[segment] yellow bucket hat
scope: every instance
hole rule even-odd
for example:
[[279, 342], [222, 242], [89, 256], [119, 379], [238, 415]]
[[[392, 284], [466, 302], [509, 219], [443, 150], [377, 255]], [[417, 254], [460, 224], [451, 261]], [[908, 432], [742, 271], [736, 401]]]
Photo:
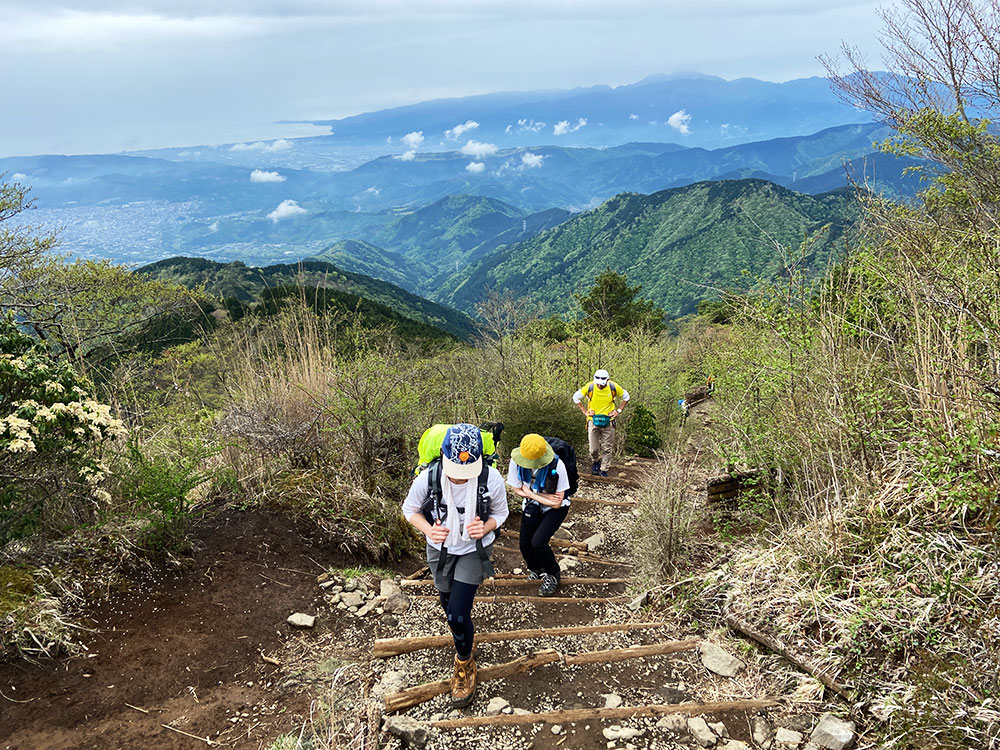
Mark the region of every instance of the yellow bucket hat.
[[548, 465], [554, 458], [554, 451], [544, 438], [540, 434], [529, 433], [522, 438], [519, 448], [515, 448], [511, 455], [514, 462], [519, 466], [529, 469], [538, 469]]

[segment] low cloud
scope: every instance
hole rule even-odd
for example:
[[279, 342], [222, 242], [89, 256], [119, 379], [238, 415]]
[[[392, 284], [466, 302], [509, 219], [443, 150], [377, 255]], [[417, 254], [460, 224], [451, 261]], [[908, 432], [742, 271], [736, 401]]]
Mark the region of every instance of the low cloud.
[[424, 140], [424, 137], [422, 131], [415, 131], [407, 134], [402, 137], [402, 140], [409, 150], [413, 151], [417, 150]]
[[635, 113], [631, 113], [630, 115], [629, 113], [629, 120], [637, 120], [639, 119], [639, 115]]
[[474, 140], [469, 140], [465, 145], [461, 147], [460, 152], [465, 155], [479, 159], [497, 153], [498, 148], [495, 144], [479, 142]]
[[532, 119], [523, 118], [516, 121], [520, 131], [525, 131], [538, 132], [544, 129], [548, 125], [544, 122], [531, 120]]
[[208, 228], [209, 233], [217, 233], [219, 230], [219, 221], [213, 221]]
[[456, 125], [455, 127], [445, 131], [445, 136], [450, 139], [458, 139], [466, 133], [479, 127], [479, 123], [470, 119], [463, 124]]
[[723, 123], [719, 129], [721, 136], [725, 138], [739, 137], [743, 135], [747, 132], [747, 128], [742, 126], [730, 123]]
[[295, 200], [287, 199], [278, 204], [280, 205], [266, 216], [276, 224], [280, 220], [306, 214], [307, 210], [298, 205]]
[[17, 181], [23, 181], [27, 179], [27, 175], [23, 173], [18, 172], [11, 175], [12, 180]]
[[252, 143], [238, 143], [233, 145], [230, 149], [232, 151], [250, 151], [273, 152], [284, 151], [292, 148], [292, 142], [286, 139], [278, 139], [270, 143], [264, 141], [260, 141]]
[[480, 174], [484, 172], [485, 168], [485, 164], [481, 162], [471, 162], [466, 165], [466, 170], [473, 174]]
[[568, 121], [564, 120], [559, 122], [554, 126], [553, 135], [558, 136], [578, 131], [579, 130], [587, 125], [587, 118], [580, 117], [575, 125], [571, 125]]
[[275, 171], [267, 171], [258, 169], [254, 169], [250, 175], [250, 181], [254, 183], [280, 183], [285, 181], [286, 177]]
[[416, 152], [415, 150], [411, 150], [395, 157], [399, 160], [404, 161], [413, 161], [415, 158]]
[[669, 117], [667, 121], [668, 125], [684, 135], [686, 135], [690, 133], [689, 123], [692, 117], [683, 109], [676, 112]]
[[380, 190], [376, 187], [372, 186], [372, 187], [367, 188], [364, 192], [369, 194], [376, 195], [376, 196], [380, 194]]
[[540, 167], [544, 159], [544, 155], [531, 152], [527, 152], [522, 155], [521, 161], [522, 167], [531, 168]]

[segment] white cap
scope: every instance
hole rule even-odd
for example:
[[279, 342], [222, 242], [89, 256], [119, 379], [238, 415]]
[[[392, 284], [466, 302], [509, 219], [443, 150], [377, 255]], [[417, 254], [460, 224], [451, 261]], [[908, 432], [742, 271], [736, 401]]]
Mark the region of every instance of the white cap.
[[595, 380], [608, 380], [610, 376], [607, 370], [603, 369], [600, 369], [595, 372], [594, 377]]

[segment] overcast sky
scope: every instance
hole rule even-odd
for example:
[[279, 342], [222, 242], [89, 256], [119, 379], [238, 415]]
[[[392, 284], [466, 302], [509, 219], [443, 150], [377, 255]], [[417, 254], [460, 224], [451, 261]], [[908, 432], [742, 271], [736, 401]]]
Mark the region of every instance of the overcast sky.
[[868, 0], [293, 0], [0, 0], [0, 156], [46, 153], [112, 152], [130, 149], [230, 142], [306, 133], [306, 129], [274, 125], [275, 120], [334, 118], [432, 98], [498, 91], [630, 83], [651, 74], [693, 69], [730, 78], [749, 76], [775, 81], [822, 74], [816, 55], [836, 52], [843, 39], [874, 54], [877, 2]]

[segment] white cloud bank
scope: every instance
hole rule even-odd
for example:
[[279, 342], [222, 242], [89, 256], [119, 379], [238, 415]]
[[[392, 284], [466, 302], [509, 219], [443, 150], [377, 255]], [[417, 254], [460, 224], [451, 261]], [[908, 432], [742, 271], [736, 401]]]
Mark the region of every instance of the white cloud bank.
[[540, 167], [544, 159], [544, 155], [531, 152], [527, 152], [522, 155], [521, 162], [523, 167], [530, 168]]
[[286, 177], [275, 171], [267, 171], [258, 169], [254, 169], [250, 175], [250, 181], [253, 183], [280, 183], [285, 181]]
[[481, 162], [470, 162], [466, 167], [467, 171], [473, 174], [480, 174], [484, 172], [485, 168], [485, 164]]
[[498, 148], [495, 144], [480, 142], [473, 140], [469, 140], [465, 145], [461, 147], [460, 152], [465, 155], [480, 159], [497, 153]]
[[631, 113], [629, 116], [628, 120], [637, 120], [639, 119], [639, 115], [635, 113]]
[[471, 119], [469, 119], [463, 124], [456, 125], [455, 127], [445, 131], [445, 136], [450, 139], [457, 139], [466, 133], [479, 127], [479, 123]]
[[689, 126], [691, 116], [683, 108], [670, 116], [667, 121], [667, 124], [682, 134], [687, 135], [691, 132]]
[[280, 220], [306, 214], [307, 210], [298, 205], [295, 200], [287, 199], [278, 204], [280, 205], [266, 216], [276, 224]]
[[578, 131], [579, 130], [587, 125], [587, 118], [580, 117], [575, 125], [571, 125], [568, 121], [564, 120], [559, 122], [554, 126], [553, 135], [558, 136]]
[[292, 144], [289, 140], [282, 138], [269, 143], [262, 141], [251, 143], [238, 143], [233, 145], [230, 150], [233, 151], [252, 151], [273, 152], [284, 151], [292, 148]]
[[403, 161], [413, 161], [416, 155], [416, 151], [425, 139], [422, 131], [414, 131], [403, 135], [402, 140], [409, 150], [396, 158]]

